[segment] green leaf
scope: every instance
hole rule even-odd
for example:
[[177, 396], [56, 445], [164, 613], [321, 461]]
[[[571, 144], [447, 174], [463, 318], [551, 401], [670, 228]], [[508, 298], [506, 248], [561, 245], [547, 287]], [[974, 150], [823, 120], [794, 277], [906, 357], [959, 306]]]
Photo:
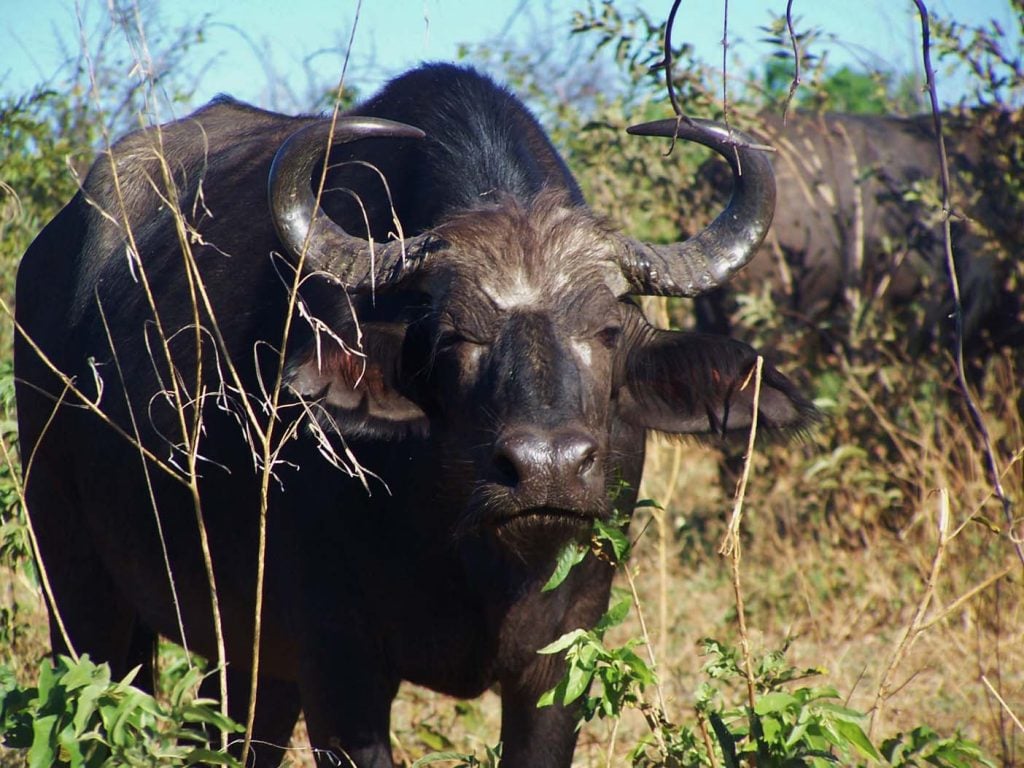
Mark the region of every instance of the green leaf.
[[618, 597], [596, 624], [594, 628], [595, 633], [601, 636], [610, 628], [620, 625], [625, 619], [629, 612], [631, 604], [631, 598], [629, 593], [620, 593]]
[[[58, 677], [66, 668], [70, 660], [65, 657], [59, 657], [56, 666], [51, 666], [48, 662], [44, 662], [40, 667], [39, 677], [37, 687], [37, 698], [40, 703], [44, 704], [49, 701], [51, 692], [57, 683]], [[83, 659], [88, 657], [82, 656]]]
[[603, 648], [595, 642], [589, 642], [579, 645], [577, 657], [574, 663], [585, 668], [593, 669], [603, 652]]
[[782, 729], [782, 724], [779, 719], [770, 716], [762, 718], [760, 722], [762, 737], [765, 742], [769, 744], [778, 744], [780, 741], [780, 737]]
[[561, 703], [567, 705], [573, 702], [585, 693], [590, 684], [593, 677], [593, 670], [584, 668], [577, 665], [573, 665], [569, 667], [566, 677], [566, 683], [563, 697]]
[[664, 507], [656, 501], [652, 499], [639, 499], [634, 506], [635, 509], [648, 508], [652, 508], [664, 511]]
[[85, 687], [78, 696], [76, 709], [73, 718], [74, 731], [80, 735], [85, 732], [96, 709], [96, 703], [106, 690], [106, 685], [97, 683]]
[[105, 687], [110, 681], [110, 670], [108, 665], [95, 665], [87, 655], [83, 655], [77, 664], [72, 665], [61, 677], [61, 683], [67, 691], [73, 691], [86, 686], [94, 682]]
[[755, 703], [754, 710], [756, 714], [762, 716], [771, 713], [783, 712], [789, 709], [799, 702], [791, 693], [780, 691], [763, 694]]
[[827, 712], [832, 719], [855, 723], [860, 723], [866, 720], [866, 715], [853, 709], [831, 702], [821, 702], [816, 705], [817, 709], [822, 712]]
[[226, 753], [205, 748], [196, 748], [188, 752], [185, 763], [187, 766], [216, 765], [228, 766], [230, 768], [241, 768], [241, 765], [237, 759]]
[[722, 750], [723, 758], [726, 768], [739, 768], [736, 750], [736, 743], [735, 739], [720, 716], [715, 713], [709, 713], [708, 717], [716, 737]]
[[563, 635], [551, 643], [537, 650], [537, 654], [553, 654], [564, 650], [570, 647], [580, 639], [588, 634], [586, 630], [578, 628]]
[[124, 747], [129, 745], [133, 737], [130, 729], [130, 725], [137, 725], [142, 702], [145, 695], [140, 691], [129, 688], [127, 692], [118, 705], [113, 714], [113, 724], [109, 726], [108, 730], [111, 742], [115, 746]]
[[564, 582], [572, 568], [583, 560], [588, 551], [587, 547], [577, 542], [570, 542], [562, 548], [557, 558], [554, 571], [549, 579], [541, 588], [542, 592], [552, 591]]
[[882, 758], [878, 751], [858, 724], [849, 720], [836, 720], [835, 727], [839, 733], [848, 743], [853, 745], [860, 754], [865, 757], [879, 762]]
[[208, 724], [219, 730], [230, 732], [243, 732], [245, 728], [224, 715], [212, 706], [210, 702], [204, 700], [200, 702], [194, 702], [180, 709], [182, 719], [187, 722]]
[[426, 723], [420, 723], [415, 732], [416, 737], [425, 745], [433, 751], [451, 750], [453, 746], [452, 742], [442, 734]]
[[594, 535], [597, 542], [606, 543], [611, 547], [616, 561], [621, 562], [627, 559], [631, 547], [630, 542], [625, 532], [618, 523], [598, 520], [594, 522]]
[[555, 701], [555, 697], [558, 686], [556, 686], [544, 692], [539, 698], [537, 704], [537, 708], [540, 708], [554, 705]]
[[441, 762], [458, 762], [464, 766], [478, 764], [473, 756], [451, 751], [446, 752], [437, 752], [423, 756], [414, 762], [411, 768], [417, 768], [423, 766]]
[[[58, 721], [58, 715], [46, 715], [35, 719], [32, 725], [33, 735], [33, 741], [27, 757], [27, 768], [50, 768], [57, 764], [55, 729]], [[49, 667], [49, 663], [44, 666]]]
[[800, 722], [792, 729], [783, 746], [788, 750], [790, 750], [803, 739], [807, 732], [809, 725], [807, 722]]
[[81, 749], [81, 745], [75, 734], [73, 727], [69, 725], [62, 730], [57, 736], [57, 742], [59, 746], [59, 756], [62, 762], [70, 764], [71, 768], [81, 768], [84, 764], [84, 758]]

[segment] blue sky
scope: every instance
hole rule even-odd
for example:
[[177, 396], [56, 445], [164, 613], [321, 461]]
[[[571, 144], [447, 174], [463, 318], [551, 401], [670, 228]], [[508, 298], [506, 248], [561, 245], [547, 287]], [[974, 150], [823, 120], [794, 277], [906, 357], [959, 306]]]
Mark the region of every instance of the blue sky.
[[[571, 9], [585, 6], [586, 0], [368, 0], [333, 0], [149, 0], [168, 27], [210, 15], [204, 43], [195, 60], [201, 68], [199, 103], [222, 91], [263, 106], [275, 106], [266, 86], [268, 68], [298, 89], [306, 82], [303, 66], [313, 66], [328, 82], [340, 73], [341, 56], [327, 52], [345, 49], [360, 7], [351, 50], [351, 69], [366, 94], [389, 76], [423, 60], [454, 59], [459, 44], [511, 39], [522, 45], [541, 44], [568, 29]], [[805, 26], [816, 26], [843, 43], [833, 48], [829, 60], [836, 64], [859, 62], [907, 70], [917, 65], [916, 40], [918, 26], [912, 0], [896, 3], [885, 0], [797, 0], [793, 7]], [[58, 42], [78, 43], [76, 0], [0, 0], [5, 23], [0, 28], [0, 92], [15, 96], [42, 82], [60, 83], [59, 66], [65, 55]], [[722, 0], [685, 0], [674, 33], [675, 40], [693, 43], [701, 56], [714, 63], [721, 59]], [[729, 0], [731, 53], [753, 63], [766, 49], [757, 42], [770, 10], [784, 12], [786, 0]], [[996, 18], [1008, 29], [1012, 28], [1009, 0], [928, 0], [929, 6], [970, 23]], [[107, 12], [106, 0], [78, 0], [88, 30]], [[656, 18], [668, 12], [669, 0], [639, 0], [639, 4]], [[957, 85], [939, 80], [948, 98], [955, 100]]]

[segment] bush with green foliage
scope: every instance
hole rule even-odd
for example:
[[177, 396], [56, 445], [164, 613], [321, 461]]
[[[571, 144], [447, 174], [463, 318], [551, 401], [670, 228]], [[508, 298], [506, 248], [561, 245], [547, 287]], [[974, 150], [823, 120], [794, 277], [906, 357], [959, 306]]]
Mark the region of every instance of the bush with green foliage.
[[240, 767], [239, 761], [209, 746], [211, 729], [238, 733], [243, 729], [218, 713], [216, 702], [194, 697], [202, 674], [198, 667], [186, 668], [162, 701], [131, 685], [138, 669], [119, 681], [112, 680], [108, 665], [93, 663], [86, 655], [76, 660], [60, 655], [53, 664], [45, 660], [40, 666], [37, 686], [20, 687], [10, 671], [0, 666], [0, 735], [6, 748], [23, 750], [28, 768], [119, 768], [123, 766], [184, 766], [200, 764]]

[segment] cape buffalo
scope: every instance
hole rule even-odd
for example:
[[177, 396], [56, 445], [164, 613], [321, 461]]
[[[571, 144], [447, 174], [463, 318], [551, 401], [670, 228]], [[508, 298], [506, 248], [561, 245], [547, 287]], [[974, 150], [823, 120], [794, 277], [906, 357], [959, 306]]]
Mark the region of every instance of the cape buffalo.
[[[642, 469], [646, 431], [716, 435], [747, 430], [752, 419], [754, 350], [733, 340], [654, 329], [630, 297], [639, 294], [693, 296], [720, 284], [750, 259], [768, 228], [774, 203], [773, 172], [763, 156], [712, 123], [681, 123], [678, 135], [713, 147], [734, 167], [734, 198], [714, 224], [688, 242], [653, 246], [618, 234], [586, 208], [579, 188], [536, 120], [512, 94], [471, 69], [434, 64], [408, 72], [347, 115], [288, 117], [221, 98], [183, 119], [126, 136], [98, 158], [78, 194], [31, 244], [18, 273], [16, 366], [19, 423], [29, 511], [56, 603], [52, 641], [109, 662], [116, 675], [150, 659], [157, 633], [215, 659], [220, 611], [232, 714], [244, 721], [251, 670], [257, 583], [264, 585], [255, 733], [258, 744], [285, 745], [301, 708], [322, 765], [391, 766], [389, 708], [402, 679], [462, 698], [501, 687], [503, 766], [568, 766], [576, 742], [575, 711], [535, 703], [560, 678], [563, 662], [535, 651], [570, 629], [591, 626], [606, 608], [613, 568], [591, 553], [557, 590], [540, 592], [566, 542], [589, 539], [593, 521], [631, 510]], [[761, 430], [800, 429], [814, 409], [779, 372], [765, 365], [759, 412]], [[671, 119], [633, 129], [635, 133], [670, 137], [678, 126]], [[259, 579], [260, 520], [265, 519], [265, 573]], [[276, 765], [281, 752], [265, 747], [254, 759]]]
[[[923, 348], [946, 327], [952, 308], [940, 214], [940, 164], [932, 115], [904, 118], [891, 116], [796, 113], [784, 123], [777, 115], [763, 115], [757, 132], [761, 140], [778, 149], [774, 161], [779, 193], [774, 221], [759, 258], [735, 288], [754, 291], [770, 285], [778, 308], [818, 327], [828, 324], [839, 332], [869, 305], [895, 312], [920, 301], [921, 313], [908, 318], [911, 330], [905, 341], [914, 349]], [[983, 354], [987, 348], [1024, 346], [1024, 324], [1016, 256], [1024, 245], [1015, 161], [1024, 147], [1019, 137], [1024, 113], [993, 110], [943, 114], [943, 128], [952, 180], [953, 244], [962, 296], [967, 354]], [[698, 301], [701, 329], [728, 333], [728, 309], [720, 291]], [[718, 204], [723, 177], [717, 162], [702, 165], [693, 196], [710, 210]]]

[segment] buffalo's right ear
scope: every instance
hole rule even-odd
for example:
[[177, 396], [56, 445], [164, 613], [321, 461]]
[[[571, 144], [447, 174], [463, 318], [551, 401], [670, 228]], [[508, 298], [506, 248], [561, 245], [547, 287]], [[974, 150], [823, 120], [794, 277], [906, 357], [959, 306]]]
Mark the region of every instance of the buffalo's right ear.
[[[758, 352], [747, 345], [733, 339], [693, 333], [657, 330], [647, 326], [634, 342], [628, 354], [619, 400], [622, 417], [639, 426], [670, 434], [714, 435], [725, 436], [750, 429], [752, 419], [755, 387], [754, 374]], [[818, 412], [787, 378], [766, 362], [762, 367], [761, 387], [758, 405], [758, 430], [771, 433], [805, 429], [818, 418]]]
[[423, 410], [400, 391], [400, 368], [406, 327], [401, 323], [365, 322], [360, 325], [362, 348], [358, 352], [342, 346], [338, 340], [322, 336], [320, 345], [312, 345], [295, 356], [288, 366], [286, 386], [307, 404], [322, 425], [347, 436], [361, 435], [384, 438], [426, 431], [427, 420]]

